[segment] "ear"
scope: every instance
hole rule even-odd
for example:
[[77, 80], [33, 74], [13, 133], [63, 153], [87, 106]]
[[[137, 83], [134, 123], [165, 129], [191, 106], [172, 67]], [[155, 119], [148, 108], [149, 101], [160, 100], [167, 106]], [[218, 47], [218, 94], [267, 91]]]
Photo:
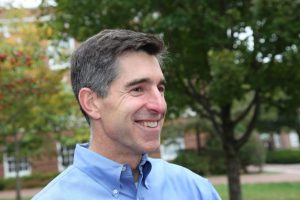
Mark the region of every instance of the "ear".
[[91, 119], [99, 119], [101, 118], [99, 102], [99, 97], [95, 94], [97, 93], [93, 92], [90, 88], [81, 88], [78, 95], [79, 102], [81, 106], [82, 109], [89, 115]]

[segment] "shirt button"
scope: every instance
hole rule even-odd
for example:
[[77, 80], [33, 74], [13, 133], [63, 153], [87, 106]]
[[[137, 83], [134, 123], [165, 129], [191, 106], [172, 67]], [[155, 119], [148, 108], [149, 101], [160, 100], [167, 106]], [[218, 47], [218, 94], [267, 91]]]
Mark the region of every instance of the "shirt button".
[[119, 191], [117, 189], [113, 189], [112, 193], [113, 197], [118, 198], [119, 196]]
[[122, 170], [123, 172], [126, 171], [126, 166], [123, 166]]

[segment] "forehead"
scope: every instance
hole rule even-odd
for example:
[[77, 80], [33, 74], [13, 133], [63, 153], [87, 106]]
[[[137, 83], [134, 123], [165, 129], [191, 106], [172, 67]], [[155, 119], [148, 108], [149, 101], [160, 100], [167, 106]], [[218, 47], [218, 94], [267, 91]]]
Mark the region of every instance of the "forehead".
[[134, 79], [138, 79], [145, 78], [150, 79], [154, 81], [159, 81], [164, 80], [164, 76], [161, 69], [158, 59], [153, 55], [150, 55], [145, 52], [141, 51], [137, 51], [139, 52], [127, 52], [118, 57], [117, 62], [117, 67], [118, 75], [117, 79], [122, 79], [120, 80], [126, 81]]

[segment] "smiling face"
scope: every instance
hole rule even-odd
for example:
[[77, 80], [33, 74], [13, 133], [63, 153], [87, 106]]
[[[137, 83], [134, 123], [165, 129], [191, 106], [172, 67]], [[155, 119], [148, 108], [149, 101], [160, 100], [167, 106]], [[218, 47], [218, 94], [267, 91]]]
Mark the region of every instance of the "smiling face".
[[117, 63], [118, 69], [118, 76], [110, 85], [107, 96], [99, 99], [100, 103], [100, 111], [101, 119], [99, 120], [100, 126], [108, 141], [117, 151], [125, 153], [133, 153], [138, 154], [146, 152], [152, 152], [158, 149], [160, 144], [160, 134], [163, 124], [164, 118], [166, 111], [166, 104], [164, 96], [165, 84], [163, 75], [158, 61], [156, 57], [141, 51], [142, 52], [128, 52], [120, 56]]

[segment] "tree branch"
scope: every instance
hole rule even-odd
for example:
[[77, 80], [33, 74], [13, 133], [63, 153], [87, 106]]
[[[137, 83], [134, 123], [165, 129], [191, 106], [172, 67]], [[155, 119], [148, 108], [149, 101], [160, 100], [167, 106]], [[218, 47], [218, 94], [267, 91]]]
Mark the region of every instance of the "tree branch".
[[237, 124], [238, 123], [247, 116], [250, 111], [255, 104], [257, 92], [255, 92], [255, 93], [252, 100], [251, 101], [246, 109], [234, 120], [233, 119], [233, 124]]
[[211, 121], [214, 128], [219, 136], [222, 137], [222, 134], [221, 129], [217, 122], [216, 117], [216, 116], [220, 115], [215, 111], [211, 110], [210, 105], [207, 99], [196, 90], [191, 80], [184, 81], [184, 80], [179, 78], [180, 83], [183, 88], [183, 91], [189, 96], [197, 102], [202, 106], [203, 110], [196, 107], [197, 106], [190, 105], [199, 115], [200, 116], [210, 120]]
[[212, 124], [218, 135], [222, 138], [222, 132], [220, 127], [217, 122], [216, 117], [220, 116], [220, 114], [216, 111], [211, 109], [211, 105], [208, 100], [208, 99], [204, 97], [204, 95], [199, 94], [196, 90], [194, 86], [191, 81], [192, 80], [188, 80], [187, 82], [187, 86], [183, 81], [183, 86], [185, 87], [187, 92], [198, 102], [200, 103], [200, 104], [207, 113], [208, 114], [204, 114], [204, 112], [198, 109], [197, 108], [197, 113], [198, 111], [200, 112], [199, 114], [205, 115], [207, 119], [209, 119], [212, 123]]
[[203, 106], [201, 104], [202, 108], [200, 107], [198, 107], [194, 105], [190, 105], [192, 109], [196, 111], [199, 116], [206, 119], [210, 119], [210, 117], [207, 112], [206, 112], [203, 110]]
[[[193, 96], [195, 100], [199, 102], [208, 113], [214, 116], [218, 116], [219, 118], [220, 114], [217, 111], [212, 109], [211, 105], [208, 99], [203, 95], [196, 90], [194, 84], [190, 81], [192, 80], [188, 80], [187, 83], [187, 87], [184, 83], [184, 85], [190, 93], [192, 97]], [[191, 91], [188, 90], [191, 89]]]
[[251, 119], [244, 134], [240, 139], [236, 140], [236, 149], [238, 149], [242, 147], [244, 143], [246, 143], [251, 135], [252, 132], [254, 128], [257, 121], [257, 120], [259, 113], [261, 101], [260, 100], [260, 95], [259, 91], [256, 91], [255, 100], [255, 105], [253, 114]]

